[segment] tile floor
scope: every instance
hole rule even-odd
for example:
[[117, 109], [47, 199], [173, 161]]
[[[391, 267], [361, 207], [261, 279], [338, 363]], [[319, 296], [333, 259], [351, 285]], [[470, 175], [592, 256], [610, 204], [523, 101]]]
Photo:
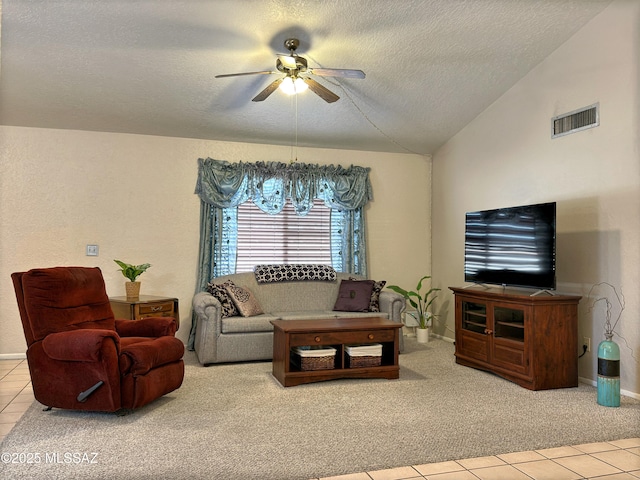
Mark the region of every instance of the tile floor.
[[26, 360], [0, 360], [0, 443], [26, 410], [30, 407], [34, 400], [28, 367]]
[[615, 441], [594, 443], [571, 446], [474, 458], [372, 471], [334, 477], [327, 477], [319, 480], [507, 480], [640, 480], [640, 437]]
[[[505, 454], [437, 463], [408, 466], [385, 470], [372, 471], [320, 479], [325, 480], [512, 480], [640, 480], [640, 437], [608, 442], [593, 443], [532, 451]], [[26, 360], [0, 360], [0, 442], [4, 438], [26, 410], [30, 407], [34, 399]]]

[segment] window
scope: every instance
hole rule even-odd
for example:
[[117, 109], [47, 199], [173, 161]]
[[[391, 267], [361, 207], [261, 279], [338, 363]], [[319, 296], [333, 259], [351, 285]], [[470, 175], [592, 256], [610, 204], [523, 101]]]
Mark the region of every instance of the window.
[[250, 201], [238, 206], [238, 222], [236, 272], [253, 271], [254, 266], [260, 264], [285, 264], [308, 263], [332, 265], [331, 246], [331, 209], [325, 206], [323, 200], [315, 199], [313, 208], [304, 216], [296, 215], [293, 207], [290, 202], [286, 203], [281, 213], [274, 215], [267, 214]]

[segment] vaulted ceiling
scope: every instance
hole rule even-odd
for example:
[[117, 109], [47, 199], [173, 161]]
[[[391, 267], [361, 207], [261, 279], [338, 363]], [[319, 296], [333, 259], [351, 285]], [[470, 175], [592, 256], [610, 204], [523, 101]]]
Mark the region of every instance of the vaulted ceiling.
[[[448, 140], [608, 5], [612, 0], [104, 0], [0, 0], [2, 20], [0, 34], [0, 124], [5, 125], [116, 132], [286, 145], [429, 154]], [[367, 78], [313, 77], [341, 98], [329, 104], [310, 91], [291, 97], [277, 91], [260, 103], [250, 100], [279, 76], [268, 74], [215, 79], [218, 74], [275, 70], [276, 54], [286, 52], [282, 42], [291, 36], [300, 39], [298, 53], [308, 59], [309, 67], [361, 69]]]

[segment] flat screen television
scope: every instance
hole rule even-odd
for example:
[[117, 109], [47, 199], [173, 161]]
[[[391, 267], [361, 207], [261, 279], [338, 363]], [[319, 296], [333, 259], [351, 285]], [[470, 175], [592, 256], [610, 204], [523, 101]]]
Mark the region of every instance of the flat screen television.
[[554, 290], [556, 285], [556, 202], [545, 203], [473, 212], [466, 213], [465, 232], [465, 281], [480, 284], [494, 284], [508, 286]]

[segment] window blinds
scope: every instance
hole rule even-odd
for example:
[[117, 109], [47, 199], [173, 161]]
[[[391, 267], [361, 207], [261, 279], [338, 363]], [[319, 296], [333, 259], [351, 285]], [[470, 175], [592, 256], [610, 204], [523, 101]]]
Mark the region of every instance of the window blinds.
[[262, 211], [252, 202], [246, 202], [238, 206], [238, 238], [236, 272], [253, 271], [254, 266], [260, 264], [288, 264], [307, 263], [331, 265], [331, 210], [325, 206], [322, 200], [315, 199], [313, 208], [304, 216], [296, 215], [293, 207], [289, 201], [279, 214], [271, 215]]

